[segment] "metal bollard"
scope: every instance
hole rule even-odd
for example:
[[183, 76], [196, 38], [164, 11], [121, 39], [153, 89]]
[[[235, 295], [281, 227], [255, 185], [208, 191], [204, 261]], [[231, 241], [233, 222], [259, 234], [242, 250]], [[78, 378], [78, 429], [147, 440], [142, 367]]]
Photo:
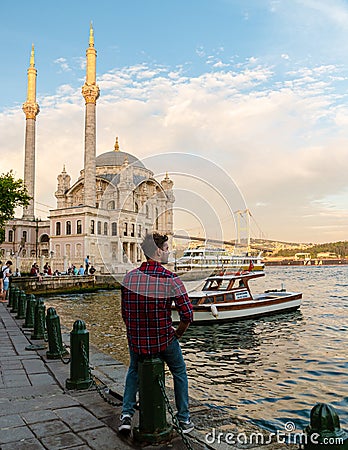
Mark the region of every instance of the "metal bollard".
[[31, 335], [31, 339], [34, 340], [44, 339], [45, 337], [45, 310], [46, 308], [42, 299], [40, 299], [36, 301], [34, 317], [34, 330], [32, 334]]
[[34, 319], [36, 302], [34, 294], [27, 294], [27, 300], [26, 315], [24, 325], [25, 328], [34, 328]]
[[304, 450], [348, 450], [348, 433], [342, 430], [341, 431], [339, 418], [336, 411], [331, 405], [323, 403], [317, 403], [312, 409], [310, 415], [310, 425], [305, 428], [306, 438], [304, 446]]
[[139, 390], [139, 428], [135, 428], [133, 431], [134, 440], [142, 442], [157, 443], [166, 440], [170, 437], [173, 428], [167, 423], [165, 402], [158, 380], [164, 381], [164, 364], [162, 359], [150, 357], [138, 362]]
[[20, 294], [18, 302], [18, 309], [16, 317], [16, 319], [25, 319], [26, 310], [27, 298], [27, 297], [24, 291], [21, 291]]
[[15, 293], [15, 289], [18, 289], [12, 285], [12, 282], [9, 289], [9, 294], [7, 307], [12, 308], [14, 293]]
[[84, 321], [80, 320], [76, 320], [73, 326], [73, 330], [70, 333], [70, 353], [71, 357], [70, 368], [70, 378], [66, 380], [66, 389], [87, 389], [92, 385], [93, 381], [90, 374], [89, 365], [89, 333], [86, 329], [86, 325]]
[[58, 359], [62, 356], [68, 353], [63, 345], [61, 332], [60, 319], [56, 312], [56, 311], [53, 307], [49, 307], [47, 311], [46, 318], [46, 324], [48, 339], [48, 343], [49, 349], [46, 353], [47, 359]]
[[20, 293], [20, 289], [16, 288], [15, 287], [15, 291], [13, 297], [11, 313], [17, 313], [18, 311], [18, 304]]

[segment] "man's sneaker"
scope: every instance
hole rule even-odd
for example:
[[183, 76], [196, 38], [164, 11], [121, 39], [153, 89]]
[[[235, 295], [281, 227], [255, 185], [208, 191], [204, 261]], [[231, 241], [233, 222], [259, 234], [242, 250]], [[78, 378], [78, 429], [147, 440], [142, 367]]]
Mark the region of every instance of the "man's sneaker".
[[194, 424], [190, 421], [192, 420], [188, 420], [187, 422], [180, 421], [179, 424], [181, 429], [184, 434], [190, 433], [194, 428]]
[[131, 417], [127, 415], [128, 416], [121, 416], [121, 423], [118, 429], [122, 434], [129, 434], [131, 430], [131, 422], [132, 418]]

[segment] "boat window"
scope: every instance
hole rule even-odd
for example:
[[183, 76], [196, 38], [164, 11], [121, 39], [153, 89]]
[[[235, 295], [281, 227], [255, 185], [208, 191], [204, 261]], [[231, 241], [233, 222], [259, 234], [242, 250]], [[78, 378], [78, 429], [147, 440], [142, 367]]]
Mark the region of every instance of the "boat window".
[[212, 299], [208, 297], [204, 299], [204, 304], [211, 304], [212, 303]]
[[225, 301], [232, 301], [234, 298], [233, 293], [228, 293], [230, 294], [226, 294], [225, 299]]
[[190, 301], [192, 305], [197, 305], [199, 300], [199, 298], [190, 298]]

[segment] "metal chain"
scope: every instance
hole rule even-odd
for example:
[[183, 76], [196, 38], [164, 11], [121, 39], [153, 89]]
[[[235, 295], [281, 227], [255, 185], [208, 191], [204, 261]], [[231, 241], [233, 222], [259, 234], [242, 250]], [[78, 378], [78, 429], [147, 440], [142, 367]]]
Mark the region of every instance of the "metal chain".
[[83, 341], [81, 341], [81, 349], [85, 365], [88, 367], [88, 373], [90, 377], [91, 381], [91, 383], [89, 387], [89, 389], [94, 386], [102, 399], [109, 404], [116, 407], [123, 405], [121, 404], [123, 403], [114, 401], [107, 397], [107, 394], [109, 394], [109, 390], [108, 386], [103, 383], [102, 382], [101, 387], [96, 381], [96, 377], [92, 374], [91, 370], [91, 366], [89, 364], [89, 359]]
[[174, 428], [180, 435], [184, 444], [185, 444], [186, 448], [190, 450], [194, 450], [189, 441], [183, 432], [182, 428], [181, 428], [177, 417], [174, 413], [172, 406], [171, 407], [170, 402], [165, 390], [165, 386], [162, 379], [159, 376], [158, 381], [159, 385], [166, 404], [169, 413], [172, 419], [172, 421]]
[[[55, 332], [52, 333], [53, 337], [54, 343], [57, 349], [60, 348], [60, 344], [58, 341], [58, 334]], [[71, 361], [71, 357], [70, 357], [66, 359], [63, 358], [63, 354], [61, 353], [60, 352], [59, 357], [60, 359], [63, 364], [69, 364]], [[67, 348], [64, 343], [63, 346], [65, 349]], [[55, 331], [57, 331], [56, 329]]]

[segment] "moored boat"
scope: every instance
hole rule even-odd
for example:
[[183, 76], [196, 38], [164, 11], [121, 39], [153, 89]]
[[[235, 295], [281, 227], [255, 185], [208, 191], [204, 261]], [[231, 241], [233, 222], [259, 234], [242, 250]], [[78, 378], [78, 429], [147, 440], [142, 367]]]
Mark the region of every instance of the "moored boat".
[[[229, 274], [225, 273], [208, 277], [205, 282], [202, 290], [190, 292], [189, 297], [193, 306], [194, 314], [194, 323], [198, 324], [239, 320], [257, 317], [296, 310], [301, 306], [302, 293], [296, 292], [290, 292], [283, 289], [271, 289], [259, 294], [252, 295], [249, 285], [250, 280], [260, 278], [266, 274], [263, 272], [244, 272], [246, 273]], [[173, 303], [172, 317], [174, 322], [179, 322], [179, 315]]]

